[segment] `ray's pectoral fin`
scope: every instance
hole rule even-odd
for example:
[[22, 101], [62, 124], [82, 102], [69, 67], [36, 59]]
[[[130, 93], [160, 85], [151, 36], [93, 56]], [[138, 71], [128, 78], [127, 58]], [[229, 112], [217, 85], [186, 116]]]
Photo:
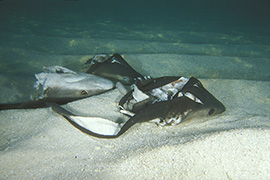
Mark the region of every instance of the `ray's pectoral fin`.
[[71, 124], [80, 130], [85, 133], [96, 137], [107, 138], [115, 138], [121, 135], [118, 133], [120, 132], [123, 125], [118, 123], [116, 123], [107, 119], [102, 118], [98, 117], [88, 117], [78, 116], [68, 111], [57, 104], [55, 103], [49, 103], [50, 107], [51, 105], [52, 110], [66, 118]]
[[90, 66], [86, 73], [97, 75], [111, 80], [116, 82], [120, 81], [122, 83], [126, 85], [130, 85], [134, 83], [137, 78], [143, 78], [143, 76], [135, 70], [124, 60], [122, 56], [116, 53], [110, 57], [108, 55], [104, 54], [100, 54], [95, 56], [89, 60], [88, 59], [87, 64], [90, 64]]

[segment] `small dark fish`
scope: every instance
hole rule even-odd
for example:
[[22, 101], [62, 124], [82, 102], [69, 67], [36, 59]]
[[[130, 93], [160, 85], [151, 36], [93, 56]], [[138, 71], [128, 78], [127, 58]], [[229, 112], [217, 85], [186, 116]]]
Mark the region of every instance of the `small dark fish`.
[[85, 72], [88, 73], [107, 78], [116, 82], [120, 82], [126, 85], [129, 85], [134, 84], [135, 80], [139, 77], [143, 78], [143, 76], [132, 68], [120, 55], [116, 53], [110, 57], [108, 55], [104, 54], [100, 54], [93, 57], [93, 58], [85, 63], [90, 64], [90, 68]]

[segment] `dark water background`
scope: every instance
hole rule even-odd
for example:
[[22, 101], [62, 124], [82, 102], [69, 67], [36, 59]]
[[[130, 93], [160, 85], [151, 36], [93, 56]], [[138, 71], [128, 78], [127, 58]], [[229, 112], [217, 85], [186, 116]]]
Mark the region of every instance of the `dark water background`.
[[16, 101], [32, 88], [33, 74], [41, 72], [43, 65], [61, 65], [77, 71], [82, 71], [83, 61], [97, 53], [118, 53], [126, 55], [126, 60], [138, 71], [152, 76], [177, 75], [196, 76], [200, 78], [231, 79], [240, 79], [266, 81], [270, 81], [270, 0], [228, 0], [224, 1], [210, 0], [147, 0], [143, 1], [107, 0], [0, 0], [0, 81], [2, 94], [1, 101], [11, 94], [18, 96], [10, 99]]

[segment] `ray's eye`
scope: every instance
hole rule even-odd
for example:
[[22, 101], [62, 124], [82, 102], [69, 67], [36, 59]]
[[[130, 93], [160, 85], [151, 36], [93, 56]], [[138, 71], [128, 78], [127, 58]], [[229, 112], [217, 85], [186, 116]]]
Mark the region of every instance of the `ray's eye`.
[[213, 115], [215, 113], [215, 109], [213, 108], [209, 110], [211, 111], [208, 112], [208, 115]]
[[56, 73], [60, 73], [58, 74], [64, 73], [62, 69], [56, 69]]
[[125, 82], [129, 82], [130, 80], [130, 78], [126, 76], [123, 76], [122, 80]]
[[81, 91], [81, 95], [87, 95], [89, 93], [87, 91], [83, 90]]

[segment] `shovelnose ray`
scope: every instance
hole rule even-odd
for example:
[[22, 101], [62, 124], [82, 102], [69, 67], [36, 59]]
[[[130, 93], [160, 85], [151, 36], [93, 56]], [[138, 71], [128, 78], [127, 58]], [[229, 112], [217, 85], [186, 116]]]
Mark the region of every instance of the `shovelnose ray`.
[[103, 138], [115, 138], [120, 136], [135, 124], [139, 122], [145, 122], [147, 121], [154, 122], [162, 126], [169, 125], [176, 125], [185, 120], [194, 118], [209, 117], [223, 113], [226, 110], [224, 105], [205, 89], [199, 80], [193, 77], [189, 79], [184, 77], [163, 77], [159, 78], [143, 81], [136, 84], [133, 90], [129, 92], [120, 100], [119, 104], [120, 112], [131, 117], [127, 122], [120, 124], [107, 119], [96, 117], [84, 117], [73, 114], [63, 108], [57, 104], [53, 103], [51, 106], [53, 110], [66, 118], [69, 122], [82, 131], [93, 136]]
[[43, 67], [43, 72], [35, 75], [37, 80], [34, 86], [37, 90], [41, 88], [43, 93], [38, 97], [28, 102], [19, 103], [11, 104], [0, 104], [0, 110], [9, 109], [19, 109], [36, 108], [43, 107], [47, 106], [46, 103], [51, 102], [55, 102], [60, 104], [64, 104], [71, 101], [87, 97], [105, 92], [114, 88], [114, 84], [111, 80], [107, 79], [97, 76], [89, 74], [83, 73], [78, 73], [63, 67], [59, 66], [53, 66], [49, 67]]
[[132, 68], [119, 54], [115, 53], [115, 54], [111, 56], [111, 57], [106, 54], [99, 54], [95, 56], [86, 62], [86, 64], [90, 64], [90, 68], [85, 72], [96, 75], [106, 78], [107, 78], [116, 82], [121, 82], [122, 84], [129, 85], [133, 84], [138, 77], [143, 78], [143, 76]]

